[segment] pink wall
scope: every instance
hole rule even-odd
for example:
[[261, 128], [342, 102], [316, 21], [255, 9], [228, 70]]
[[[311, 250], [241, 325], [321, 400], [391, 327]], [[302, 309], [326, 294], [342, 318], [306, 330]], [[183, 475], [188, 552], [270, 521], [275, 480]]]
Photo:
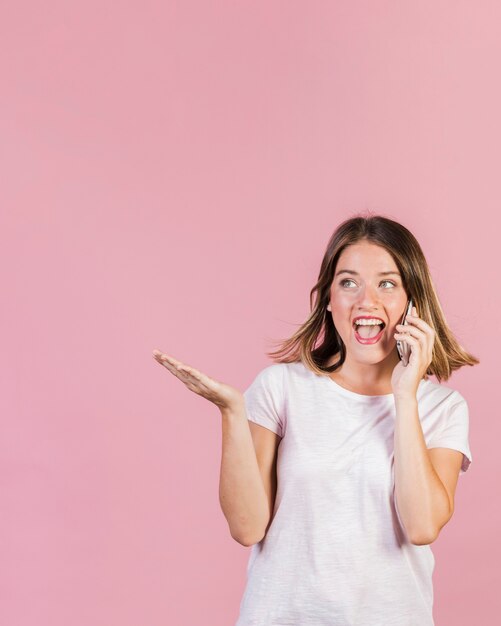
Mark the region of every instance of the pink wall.
[[482, 360], [479, 366], [462, 370], [447, 382], [467, 398], [470, 408], [470, 444], [475, 460], [458, 485], [455, 515], [433, 545], [436, 625], [498, 624], [500, 563], [498, 478], [500, 428], [495, 396], [497, 359], [489, 336], [496, 332], [486, 320], [499, 310], [499, 147], [501, 143], [500, 36], [501, 7], [495, 2], [360, 2], [77, 2], [16, 0], [0, 7], [1, 313], [2, 344], [0, 465], [0, 623], [9, 626], [84, 626], [234, 625], [243, 588], [249, 551], [232, 540], [218, 501], [221, 432], [219, 410], [191, 392], [152, 359], [155, 347], [243, 390], [266, 364], [267, 339], [289, 336], [309, 313], [308, 299], [328, 237], [341, 220], [366, 207], [402, 222], [416, 234], [428, 258], [446, 315], [461, 342]]

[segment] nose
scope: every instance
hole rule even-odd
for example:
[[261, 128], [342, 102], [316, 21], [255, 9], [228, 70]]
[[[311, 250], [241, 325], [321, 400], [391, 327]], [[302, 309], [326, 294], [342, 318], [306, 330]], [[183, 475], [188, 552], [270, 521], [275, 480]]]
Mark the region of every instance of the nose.
[[370, 285], [366, 285], [363, 289], [360, 290], [360, 296], [358, 300], [358, 306], [362, 309], [368, 309], [377, 308], [379, 304], [379, 299], [376, 288]]

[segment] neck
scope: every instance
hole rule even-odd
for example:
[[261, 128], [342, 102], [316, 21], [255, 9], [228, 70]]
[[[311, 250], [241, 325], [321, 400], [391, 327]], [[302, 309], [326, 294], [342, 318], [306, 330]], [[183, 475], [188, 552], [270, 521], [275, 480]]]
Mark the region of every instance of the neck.
[[[357, 392], [369, 395], [375, 395], [392, 393], [391, 380], [393, 371], [399, 360], [396, 349], [383, 360], [377, 363], [366, 363], [354, 360], [347, 355], [345, 361], [339, 369], [329, 375], [332, 379], [340, 383], [347, 388]], [[338, 355], [333, 355], [328, 362], [329, 366], [338, 361]]]

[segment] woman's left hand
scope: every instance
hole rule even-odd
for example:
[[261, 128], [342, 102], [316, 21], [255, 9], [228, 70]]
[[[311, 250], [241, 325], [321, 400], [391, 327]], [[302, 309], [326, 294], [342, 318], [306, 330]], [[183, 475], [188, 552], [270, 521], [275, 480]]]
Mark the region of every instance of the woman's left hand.
[[395, 367], [392, 374], [391, 383], [394, 395], [400, 397], [416, 397], [418, 387], [432, 360], [432, 354], [436, 331], [423, 320], [417, 316], [417, 309], [413, 306], [411, 315], [407, 315], [407, 325], [397, 325], [395, 339], [409, 344], [411, 350], [408, 365], [404, 366], [401, 360]]

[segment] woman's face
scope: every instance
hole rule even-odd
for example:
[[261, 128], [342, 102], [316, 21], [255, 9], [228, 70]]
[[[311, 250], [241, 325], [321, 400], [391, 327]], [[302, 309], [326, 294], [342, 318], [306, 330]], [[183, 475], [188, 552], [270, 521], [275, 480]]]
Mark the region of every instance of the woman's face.
[[[399, 271], [391, 255], [381, 246], [365, 241], [361, 241], [345, 248], [339, 257], [330, 291], [330, 302], [334, 324], [346, 347], [347, 356], [366, 363], [375, 363], [384, 359], [395, 349], [396, 343], [394, 336], [396, 325], [400, 323], [408, 300]], [[369, 339], [359, 341], [355, 332], [354, 321], [357, 316], [372, 316], [382, 319], [385, 325], [379, 338], [374, 343]], [[381, 325], [364, 329], [359, 333], [376, 335], [376, 329], [380, 331]]]

